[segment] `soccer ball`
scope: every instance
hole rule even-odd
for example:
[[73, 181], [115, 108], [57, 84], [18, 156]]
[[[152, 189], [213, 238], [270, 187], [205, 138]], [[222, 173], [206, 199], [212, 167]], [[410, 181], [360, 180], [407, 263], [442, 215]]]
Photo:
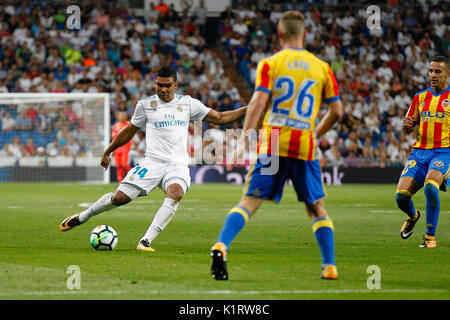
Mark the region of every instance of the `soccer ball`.
[[111, 226], [105, 225], [99, 225], [91, 232], [90, 237], [90, 243], [95, 250], [100, 250], [104, 251], [109, 250], [113, 250], [117, 244], [118, 240], [118, 236], [115, 230]]

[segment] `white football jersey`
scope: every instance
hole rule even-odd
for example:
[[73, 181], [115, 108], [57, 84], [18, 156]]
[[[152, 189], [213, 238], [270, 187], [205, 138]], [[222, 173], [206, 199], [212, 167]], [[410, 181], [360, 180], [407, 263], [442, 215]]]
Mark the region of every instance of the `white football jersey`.
[[169, 102], [165, 102], [158, 98], [156, 94], [152, 96], [138, 101], [131, 122], [135, 126], [141, 128], [145, 126], [146, 130], [146, 151], [145, 158], [159, 162], [180, 164], [181, 165], [189, 165], [189, 156], [187, 150], [189, 120], [202, 120], [209, 112], [211, 108], [205, 106], [202, 102], [187, 95], [175, 95], [175, 98]]

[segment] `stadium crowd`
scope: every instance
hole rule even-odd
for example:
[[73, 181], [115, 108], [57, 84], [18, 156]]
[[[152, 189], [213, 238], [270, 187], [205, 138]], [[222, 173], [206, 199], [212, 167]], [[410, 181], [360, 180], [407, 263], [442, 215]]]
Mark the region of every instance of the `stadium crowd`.
[[[115, 122], [118, 111], [125, 111], [131, 118], [137, 99], [154, 94], [153, 82], [157, 68], [164, 64], [170, 65], [178, 71], [179, 93], [192, 95], [211, 107], [221, 111], [233, 109], [246, 104], [235, 84], [225, 73], [223, 61], [217, 56], [216, 49], [227, 48], [229, 59], [251, 88], [254, 82], [255, 70], [258, 61], [277, 52], [276, 24], [284, 10], [297, 8], [305, 14], [307, 29], [305, 48], [330, 63], [338, 81], [346, 112], [343, 120], [319, 142], [324, 165], [363, 166], [401, 166], [409, 153], [412, 142], [401, 134], [402, 118], [415, 92], [424, 89], [427, 84], [427, 62], [431, 56], [438, 54], [449, 56], [450, 34], [448, 8], [444, 10], [440, 1], [420, 0], [413, 6], [393, 0], [386, 1], [381, 7], [381, 29], [368, 29], [367, 24], [367, 4], [357, 5], [348, 1], [337, 6], [337, 1], [327, 0], [308, 5], [304, 3], [272, 3], [268, 1], [239, 1], [234, 8], [228, 7], [220, 16], [218, 43], [207, 43], [205, 35], [208, 11], [203, 1], [194, 6], [191, 1], [180, 1], [181, 10], [156, 0], [142, 18], [137, 16], [122, 4], [108, 1], [79, 1], [82, 10], [80, 30], [68, 30], [66, 24], [66, 5], [37, 0], [7, 1], [0, 3], [0, 92], [109, 92], [111, 99], [111, 124]], [[81, 115], [69, 106], [54, 109], [0, 104], [0, 156], [34, 156], [38, 151], [49, 156], [62, 154], [68, 156], [97, 155], [101, 150], [93, 151], [79, 133], [82, 129]], [[135, 137], [130, 158], [134, 159], [142, 155], [145, 149], [145, 141], [142, 132]], [[205, 141], [223, 137], [225, 127], [209, 126], [203, 128]], [[19, 134], [25, 131], [40, 131], [48, 138], [37, 143], [32, 136]], [[236, 123], [231, 126], [237, 129], [242, 124]]]

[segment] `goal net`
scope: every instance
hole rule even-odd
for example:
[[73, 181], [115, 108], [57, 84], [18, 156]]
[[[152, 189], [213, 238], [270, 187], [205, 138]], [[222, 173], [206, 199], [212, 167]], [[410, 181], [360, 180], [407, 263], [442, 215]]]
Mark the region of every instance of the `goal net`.
[[76, 182], [109, 183], [110, 179], [109, 170], [105, 171], [99, 164], [104, 150], [110, 141], [110, 110], [109, 93], [1, 93], [0, 101], [0, 182]]

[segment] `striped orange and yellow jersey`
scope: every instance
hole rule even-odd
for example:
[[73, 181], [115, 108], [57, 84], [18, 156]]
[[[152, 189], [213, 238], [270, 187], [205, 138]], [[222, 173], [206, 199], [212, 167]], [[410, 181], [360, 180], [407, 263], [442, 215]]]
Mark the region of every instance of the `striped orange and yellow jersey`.
[[450, 148], [450, 100], [449, 96], [450, 92], [450, 85], [447, 89], [438, 94], [434, 92], [432, 87], [417, 93], [414, 97], [406, 116], [412, 117], [419, 126], [418, 136], [412, 148], [427, 149]]
[[276, 155], [310, 161], [315, 159], [316, 144], [314, 130], [315, 120], [323, 101], [329, 103], [340, 99], [340, 94], [337, 82], [329, 64], [318, 58], [313, 54], [304, 49], [288, 47], [270, 57], [262, 60], [258, 64], [256, 74], [255, 89], [268, 93], [270, 97], [260, 133], [258, 144], [258, 154], [267, 155]]

